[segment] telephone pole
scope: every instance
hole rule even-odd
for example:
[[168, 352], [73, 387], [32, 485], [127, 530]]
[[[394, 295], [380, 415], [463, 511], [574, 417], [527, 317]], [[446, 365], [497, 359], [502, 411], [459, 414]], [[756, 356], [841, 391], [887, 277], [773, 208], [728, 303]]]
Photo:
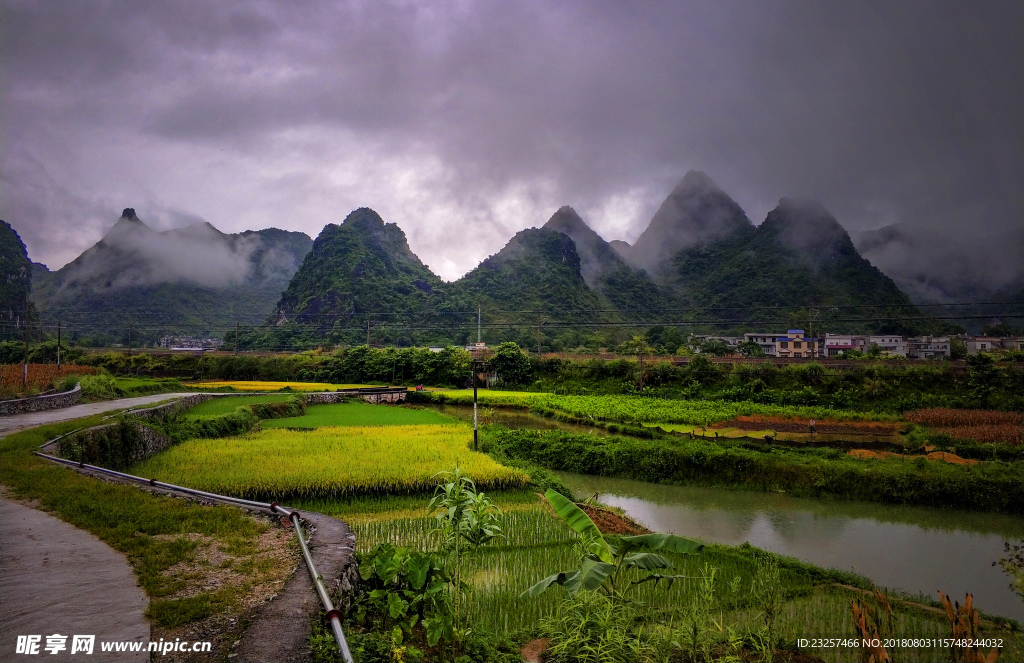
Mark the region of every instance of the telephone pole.
[[481, 331], [481, 320], [482, 310], [480, 305], [478, 302], [478, 308], [477, 333], [478, 331], [477, 338], [477, 342], [478, 344], [482, 342]]
[[474, 443], [474, 451], [478, 451], [478, 407], [477, 403], [478, 395], [478, 369], [480, 361], [474, 358], [471, 363], [473, 387], [473, 411], [474, 433], [473, 439]]
[[23, 390], [27, 391], [28, 362], [29, 350], [29, 296], [28, 289], [26, 289], [25, 299], [24, 334], [24, 349], [23, 372]]
[[127, 353], [130, 357], [132, 353], [132, 341], [133, 323], [129, 323], [128, 336], [128, 340]]
[[59, 319], [58, 323], [57, 336], [57, 366], [59, 370], [61, 363], [61, 322]]
[[236, 321], [236, 329], [234, 353], [237, 356], [239, 353], [239, 340], [240, 326], [238, 321]]

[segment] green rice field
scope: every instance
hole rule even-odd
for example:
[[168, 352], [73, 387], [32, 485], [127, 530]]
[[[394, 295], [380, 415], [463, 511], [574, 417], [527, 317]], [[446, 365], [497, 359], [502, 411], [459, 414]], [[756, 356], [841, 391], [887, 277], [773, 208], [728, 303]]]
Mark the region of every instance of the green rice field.
[[431, 410], [382, 405], [375, 405], [364, 402], [351, 402], [334, 404], [309, 406], [304, 416], [268, 420], [262, 423], [263, 428], [317, 428], [331, 426], [396, 426], [437, 424], [435, 425], [450, 425], [457, 421]]
[[[521, 501], [506, 509], [503, 525], [505, 537], [464, 558], [464, 577], [473, 590], [468, 597], [470, 621], [475, 627], [506, 634], [529, 632], [567, 596], [563, 589], [555, 588], [534, 599], [521, 596], [535, 581], [554, 573], [575, 568], [574, 534], [541, 503]], [[755, 550], [710, 544], [697, 556], [667, 555], [677, 567], [673, 573], [692, 577], [667, 586], [641, 585], [634, 597], [663, 615], [665, 622], [682, 625], [687, 607], [697, 599], [697, 584], [709, 565], [715, 568], [715, 616], [721, 623], [742, 631], [756, 631], [763, 624], [761, 616], [748, 602], [756, 571]], [[855, 638], [850, 602], [862, 594], [843, 585], [856, 580], [783, 559], [781, 573], [783, 596], [777, 626], [783, 643], [794, 643], [797, 638]], [[433, 531], [435, 520], [422, 512], [410, 516], [408, 509], [391, 512], [347, 513], [346, 519], [356, 533], [358, 550], [365, 552], [382, 542], [418, 550], [437, 550], [439, 542]], [[949, 638], [948, 626], [943, 616], [915, 604], [896, 602], [893, 631], [901, 638]], [[948, 649], [899, 647], [891, 650], [899, 661], [929, 661], [948, 660]], [[804, 648], [829, 663], [859, 660], [859, 652], [853, 648]], [[1008, 645], [999, 660], [1012, 660], [1022, 652], [1020, 634], [1000, 633]]]
[[170, 483], [241, 497], [283, 501], [292, 498], [344, 497], [371, 494], [404, 494], [431, 491], [437, 482], [437, 474], [458, 466], [487, 490], [523, 487], [529, 479], [524, 472], [502, 466], [484, 454], [469, 450], [473, 431], [465, 424], [380, 427], [329, 427], [308, 431], [270, 429], [230, 438], [191, 440], [172, 447], [134, 466], [130, 472]]
[[259, 403], [282, 402], [293, 397], [287, 394], [278, 394], [276, 395], [234, 396], [218, 397], [199, 404], [187, 410], [186, 415], [192, 418], [201, 419], [210, 419], [230, 414], [240, 407]]

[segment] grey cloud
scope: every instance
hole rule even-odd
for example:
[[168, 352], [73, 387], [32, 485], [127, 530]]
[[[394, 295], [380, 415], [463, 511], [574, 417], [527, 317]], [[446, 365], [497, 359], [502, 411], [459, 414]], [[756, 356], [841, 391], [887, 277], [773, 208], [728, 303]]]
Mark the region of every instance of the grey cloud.
[[[1023, 252], [1024, 240], [1002, 241], [1024, 218], [1024, 140], [1019, 120], [1024, 114], [1024, 4], [1002, 2], [691, 2], [331, 3], [106, 3], [79, 7], [5, 0], [2, 40], [4, 148], [19, 147], [47, 165], [58, 157], [37, 138], [52, 127], [69, 151], [91, 150], [93, 177], [59, 183], [87, 199], [136, 194], [240, 229], [273, 223], [313, 234], [359, 205], [396, 206], [385, 220], [401, 223], [425, 261], [462, 273], [504, 244], [514, 230], [541, 223], [562, 204], [571, 204], [610, 239], [635, 238], [686, 170], [704, 170], [759, 223], [782, 196], [818, 198], [851, 233], [896, 223], [954, 243], [985, 226], [992, 238], [976, 248], [990, 257], [976, 262], [982, 276]], [[19, 229], [28, 224], [64, 224], [47, 196], [30, 204], [20, 188], [1, 202], [4, 217]], [[175, 171], [184, 165], [210, 170], [201, 187], [183, 182]], [[129, 184], [116, 158], [131, 159], [130, 149], [147, 151]], [[650, 193], [623, 208], [609, 203], [637, 190]], [[465, 241], [453, 257], [450, 236], [455, 232]], [[0, 163], [5, 182], [17, 175]]]

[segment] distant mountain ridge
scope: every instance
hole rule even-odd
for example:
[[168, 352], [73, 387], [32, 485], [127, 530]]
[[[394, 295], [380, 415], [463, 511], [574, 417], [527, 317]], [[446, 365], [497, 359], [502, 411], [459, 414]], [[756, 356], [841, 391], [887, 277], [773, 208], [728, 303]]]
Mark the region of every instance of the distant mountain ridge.
[[[775, 327], [804, 320], [837, 323], [834, 307], [878, 306], [882, 323], [847, 323], [845, 329], [908, 330], [919, 313], [897, 286], [858, 253], [846, 231], [822, 205], [813, 201], [782, 199], [761, 226], [754, 226], [740, 207], [705, 174], [690, 172], [680, 181], [634, 246], [606, 242], [568, 205], [559, 209], [540, 227], [520, 231], [499, 251], [455, 282], [443, 283], [410, 250], [403, 231], [366, 208], [353, 211], [340, 226], [327, 225], [281, 299], [273, 325], [313, 324], [320, 335], [334, 333], [335, 342], [355, 342], [360, 338], [376, 338], [380, 342], [415, 342], [415, 338], [467, 338], [479, 305], [491, 325], [522, 330], [550, 325], [656, 324], [660, 321], [721, 320], [738, 326], [756, 318], [776, 320]], [[417, 336], [417, 328], [436, 333]], [[280, 330], [273, 344], [283, 342]]]
[[[81, 324], [80, 334], [121, 333], [134, 311], [154, 335], [184, 328], [222, 335], [238, 319], [244, 324], [262, 320], [262, 327], [249, 333], [245, 342], [267, 348], [302, 347], [320, 342], [442, 343], [467, 341], [480, 306], [489, 324], [506, 330], [500, 338], [527, 340], [544, 327], [592, 329], [605, 325], [683, 324], [694, 330], [717, 319], [730, 329], [772, 320], [771, 328], [813, 320], [844, 330], [910, 330], [919, 313], [898, 286], [861, 256], [847, 232], [819, 202], [784, 198], [759, 227], [708, 175], [692, 170], [673, 188], [634, 245], [602, 239], [571, 206], [560, 207], [541, 227], [520, 231], [500, 250], [455, 282], [444, 282], [412, 252], [404, 232], [369, 208], [354, 209], [340, 224], [327, 224], [314, 241], [304, 234], [272, 229], [225, 235], [207, 222], [164, 232], [152, 230], [128, 207], [103, 239], [56, 273], [35, 265], [33, 296], [48, 317], [82, 311], [95, 324]], [[833, 308], [877, 306], [887, 319], [876, 324], [840, 322]]]
[[158, 233], [140, 219], [133, 208], [126, 208], [116, 223], [101, 240], [59, 270], [51, 272], [41, 265], [34, 268], [33, 297], [45, 317], [76, 319], [75, 334], [100, 340], [119, 341], [132, 313], [138, 311], [136, 339], [145, 341], [186, 328], [194, 333], [219, 335], [223, 326], [239, 319], [252, 323], [254, 313], [262, 316], [271, 310], [313, 242], [306, 234], [275, 229], [224, 234], [207, 222]]

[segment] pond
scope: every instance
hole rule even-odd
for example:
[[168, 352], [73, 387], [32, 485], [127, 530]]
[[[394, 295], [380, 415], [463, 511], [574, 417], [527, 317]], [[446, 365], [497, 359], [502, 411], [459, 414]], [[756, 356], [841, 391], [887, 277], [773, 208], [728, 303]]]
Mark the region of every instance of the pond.
[[920, 593], [937, 600], [937, 589], [962, 602], [967, 591], [974, 594], [974, 604], [983, 611], [1024, 622], [1024, 603], [1009, 588], [1009, 577], [991, 563], [1003, 556], [1003, 541], [1019, 542], [1024, 535], [1024, 519], [1018, 516], [856, 502], [796, 498], [781, 494], [657, 484], [558, 472], [579, 499], [597, 494], [600, 502], [623, 509], [632, 518], [654, 531], [666, 531], [715, 543], [734, 545], [746, 543], [824, 567], [852, 571], [868, 577], [880, 587], [897, 588], [912, 594]]

